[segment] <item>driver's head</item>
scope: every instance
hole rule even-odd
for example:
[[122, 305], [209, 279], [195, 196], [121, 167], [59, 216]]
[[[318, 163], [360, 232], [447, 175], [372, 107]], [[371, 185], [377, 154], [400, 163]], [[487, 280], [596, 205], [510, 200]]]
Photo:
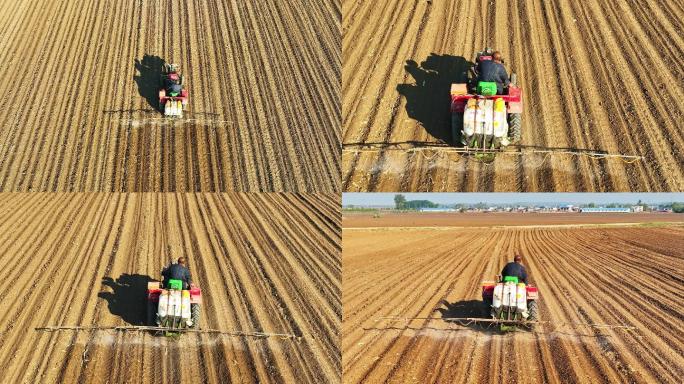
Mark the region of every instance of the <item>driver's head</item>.
[[492, 60], [495, 62], [501, 63], [502, 61], [502, 56], [500, 52], [499, 51], [495, 51], [492, 55]]
[[178, 261], [178, 264], [185, 266], [187, 266], [187, 263], [186, 258], [181, 256], [180, 258], [179, 256], [177, 263]]
[[514, 262], [519, 263], [523, 262], [522, 261], [522, 258], [520, 254], [515, 254], [514, 258]]

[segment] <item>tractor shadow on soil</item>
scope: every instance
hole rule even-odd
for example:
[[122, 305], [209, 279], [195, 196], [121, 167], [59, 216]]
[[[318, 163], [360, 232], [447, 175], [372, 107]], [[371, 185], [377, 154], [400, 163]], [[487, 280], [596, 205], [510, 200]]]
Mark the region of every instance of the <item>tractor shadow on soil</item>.
[[137, 73], [134, 77], [134, 79], [138, 87], [139, 94], [146, 99], [148, 103], [154, 110], [158, 110], [158, 92], [160, 85], [160, 81], [162, 73], [162, 68], [166, 61], [158, 56], [145, 54], [142, 59], [135, 59], [135, 66]]
[[464, 300], [452, 303], [445, 300], [443, 300], [439, 303], [443, 306], [436, 310], [441, 314], [443, 320], [447, 322], [452, 322], [456, 324], [472, 330], [477, 331], [494, 334], [501, 333], [499, 327], [490, 323], [465, 323], [449, 320], [453, 318], [476, 318], [489, 319], [483, 308], [483, 302], [480, 300]]
[[405, 70], [414, 78], [415, 83], [399, 84], [396, 90], [406, 98], [406, 110], [409, 117], [415, 120], [425, 128], [428, 133], [434, 137], [447, 143], [451, 143], [450, 95], [451, 83], [468, 83], [468, 71], [474, 64], [461, 56], [443, 55], [432, 53], [419, 65], [413, 60], [406, 60]]
[[145, 325], [146, 315], [146, 305], [147, 283], [154, 280], [150, 276], [135, 274], [122, 274], [115, 280], [110, 277], [103, 277], [102, 284], [112, 289], [112, 291], [100, 292], [97, 296], [108, 301], [108, 308], [111, 314], [118, 316], [127, 323], [131, 325]]

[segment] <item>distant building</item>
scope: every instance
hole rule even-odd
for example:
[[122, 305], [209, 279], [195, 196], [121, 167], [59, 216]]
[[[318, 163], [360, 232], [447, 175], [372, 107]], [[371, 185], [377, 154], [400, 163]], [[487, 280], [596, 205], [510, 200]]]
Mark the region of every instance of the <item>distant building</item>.
[[581, 208], [580, 212], [585, 213], [628, 213], [632, 212], [631, 208], [614, 208], [599, 207], [595, 208]]
[[637, 206], [631, 206], [632, 212], [643, 212], [644, 210], [643, 206], [639, 205], [635, 205]]
[[454, 208], [421, 208], [420, 207], [419, 212], [455, 212], [458, 211]]

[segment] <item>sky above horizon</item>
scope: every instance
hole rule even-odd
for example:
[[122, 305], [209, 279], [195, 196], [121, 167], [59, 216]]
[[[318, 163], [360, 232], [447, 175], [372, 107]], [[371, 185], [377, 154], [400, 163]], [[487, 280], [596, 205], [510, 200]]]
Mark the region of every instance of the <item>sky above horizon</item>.
[[[684, 203], [684, 193], [401, 193], [409, 200], [428, 200], [440, 204], [475, 204], [480, 202], [493, 204], [524, 203], [540, 205], [546, 203], [584, 204], [589, 203], [603, 204], [616, 203], [635, 203], [642, 199], [642, 203], [652, 204], [667, 203], [676, 201]], [[399, 193], [343, 193], [342, 200], [342, 205], [359, 205], [363, 206], [394, 205], [394, 196]]]

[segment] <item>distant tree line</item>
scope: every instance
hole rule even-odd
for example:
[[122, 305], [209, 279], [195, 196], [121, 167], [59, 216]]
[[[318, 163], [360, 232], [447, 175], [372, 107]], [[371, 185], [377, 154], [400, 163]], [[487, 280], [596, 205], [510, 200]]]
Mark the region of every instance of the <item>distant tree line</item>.
[[378, 208], [373, 208], [361, 206], [353, 205], [348, 205], [343, 207], [343, 211], [354, 212], [373, 212], [378, 211]]
[[395, 205], [395, 209], [400, 210], [418, 210], [422, 208], [435, 208], [439, 207], [439, 204], [434, 203], [428, 200], [406, 200], [405, 196], [401, 194], [397, 194], [394, 198]]
[[674, 202], [676, 203], [672, 203], [672, 211], [676, 213], [684, 213], [684, 203]]

